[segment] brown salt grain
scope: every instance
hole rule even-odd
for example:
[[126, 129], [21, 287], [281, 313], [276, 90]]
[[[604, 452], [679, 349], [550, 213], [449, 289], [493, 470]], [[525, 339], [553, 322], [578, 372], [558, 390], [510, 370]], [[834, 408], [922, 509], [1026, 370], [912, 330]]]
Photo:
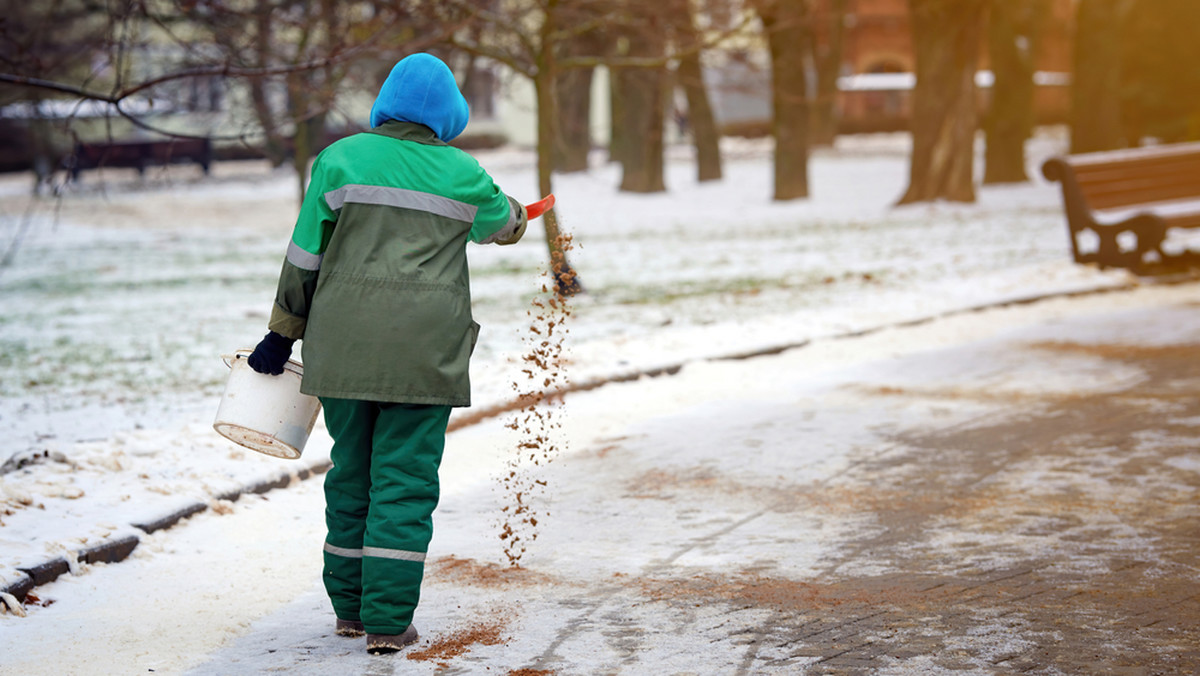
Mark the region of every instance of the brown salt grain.
[[477, 644], [482, 645], [497, 645], [505, 642], [502, 637], [503, 627], [499, 622], [477, 624], [438, 640], [428, 647], [421, 650], [409, 652], [406, 659], [421, 661], [441, 660], [456, 657], [469, 651], [471, 647]]
[[479, 562], [473, 559], [466, 559], [449, 556], [432, 561], [429, 572], [429, 578], [452, 579], [460, 583], [481, 587], [502, 587], [539, 584], [546, 581], [545, 576], [535, 574], [528, 569], [516, 567], [508, 567], [493, 563]]
[[[552, 461], [562, 450], [556, 440], [560, 426], [561, 393], [568, 387], [564, 343], [569, 332], [564, 323], [572, 312], [560, 290], [571, 283], [573, 274], [564, 271], [565, 255], [572, 247], [571, 235], [560, 235], [552, 259], [552, 267], [544, 275], [553, 277], [542, 285], [542, 294], [554, 293], [550, 298], [535, 297], [527, 314], [531, 322], [524, 338], [526, 353], [521, 357], [525, 367], [521, 371], [523, 377], [512, 384], [521, 405], [506, 426], [520, 434], [513, 457], [508, 461], [508, 472], [500, 479], [505, 498], [498, 535], [510, 566], [517, 567], [529, 544], [538, 538], [539, 517], [547, 515], [534, 504], [547, 484], [533, 474], [534, 470]], [[552, 279], [561, 279], [563, 284], [554, 284]]]

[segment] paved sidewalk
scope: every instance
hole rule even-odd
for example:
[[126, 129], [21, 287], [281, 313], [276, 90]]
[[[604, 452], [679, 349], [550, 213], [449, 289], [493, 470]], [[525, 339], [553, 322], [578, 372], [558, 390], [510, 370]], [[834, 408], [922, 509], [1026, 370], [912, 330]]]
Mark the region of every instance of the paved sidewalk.
[[[1146, 346], [1063, 342], [1034, 345], [1036, 357], [1099, 359], [1098, 368], [1137, 369], [1143, 375], [1118, 391], [1009, 396], [995, 391], [934, 388], [915, 392], [880, 392], [884, 397], [977, 397], [998, 409], [969, 423], [893, 435], [897, 448], [861, 463], [828, 488], [831, 505], [867, 514], [879, 529], [849, 542], [840, 561], [830, 562], [830, 579], [776, 605], [769, 629], [759, 632], [751, 663], [764, 666], [796, 664], [813, 657], [823, 673], [847, 672], [915, 659], [947, 669], [981, 668], [1024, 673], [1200, 673], [1200, 356], [1198, 345]], [[879, 574], [837, 575], [838, 565], [852, 565], [859, 556], [872, 560]]]
[[[663, 403], [666, 413], [629, 411], [629, 423], [544, 469], [552, 503], [520, 569], [499, 566], [490, 540], [496, 506], [476, 491], [447, 496], [441, 508], [419, 623], [425, 634], [419, 646], [386, 662], [332, 636], [318, 590], [255, 625], [255, 630], [219, 651], [193, 673], [216, 674], [248, 669], [320, 674], [336, 667], [364, 672], [562, 674], [626, 673], [981, 674], [1200, 674], [1200, 303], [1038, 322], [990, 340], [838, 368], [820, 368], [821, 345], [766, 358], [686, 369], [678, 375], [580, 394], [567, 403], [573, 420], [620, 409], [626, 387], [668, 399], [691, 387], [696, 402]], [[860, 339], [885, 343], [953, 332], [950, 323]]]

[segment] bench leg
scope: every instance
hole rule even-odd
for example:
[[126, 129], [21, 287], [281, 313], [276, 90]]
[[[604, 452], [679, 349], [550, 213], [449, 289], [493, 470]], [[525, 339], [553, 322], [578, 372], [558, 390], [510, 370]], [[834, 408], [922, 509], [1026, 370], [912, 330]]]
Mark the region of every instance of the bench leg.
[[[1102, 267], [1118, 267], [1136, 269], [1146, 264], [1148, 256], [1156, 255], [1159, 261], [1164, 257], [1161, 247], [1165, 239], [1167, 227], [1162, 219], [1150, 214], [1140, 214], [1117, 224], [1109, 225], [1094, 224], [1092, 228], [1099, 238], [1099, 249], [1093, 256], [1080, 256], [1096, 262]], [[1126, 233], [1130, 233], [1135, 239], [1132, 247], [1122, 247], [1119, 238]], [[1072, 233], [1072, 237], [1077, 237], [1079, 233]]]
[[1141, 214], [1130, 219], [1124, 223], [1137, 235], [1137, 250], [1144, 260], [1146, 254], [1157, 253], [1161, 258], [1164, 254], [1161, 247], [1165, 241], [1168, 227], [1160, 217], [1149, 214]]

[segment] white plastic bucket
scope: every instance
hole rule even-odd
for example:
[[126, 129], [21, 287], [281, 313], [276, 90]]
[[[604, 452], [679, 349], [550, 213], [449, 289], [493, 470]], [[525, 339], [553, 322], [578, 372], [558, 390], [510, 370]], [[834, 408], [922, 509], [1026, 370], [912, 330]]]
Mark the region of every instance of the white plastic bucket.
[[299, 459], [321, 409], [318, 398], [300, 393], [303, 366], [298, 362], [289, 359], [281, 375], [275, 376], [258, 373], [249, 366], [247, 359], [252, 350], [239, 350], [232, 355], [223, 355], [222, 359], [231, 369], [213, 427], [222, 436], [240, 445], [265, 454], [286, 459]]

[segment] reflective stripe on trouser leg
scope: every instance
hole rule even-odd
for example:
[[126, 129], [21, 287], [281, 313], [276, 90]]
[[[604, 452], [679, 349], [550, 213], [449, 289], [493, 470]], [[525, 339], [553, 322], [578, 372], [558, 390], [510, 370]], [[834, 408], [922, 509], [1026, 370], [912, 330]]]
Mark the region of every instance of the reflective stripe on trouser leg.
[[325, 477], [326, 515], [327, 534], [324, 556], [323, 582], [337, 617], [348, 620], [360, 620], [362, 584], [362, 547], [369, 505], [371, 455], [377, 405], [371, 402], [340, 399], [322, 398], [326, 426], [334, 442], [330, 455], [333, 465]]
[[432, 535], [432, 515], [439, 498], [438, 470], [444, 446], [446, 429], [451, 409], [447, 406], [422, 406], [398, 404], [380, 404], [373, 442], [370, 507], [363, 541], [361, 618], [368, 632], [380, 634], [398, 634], [408, 628], [419, 600], [425, 553]]

